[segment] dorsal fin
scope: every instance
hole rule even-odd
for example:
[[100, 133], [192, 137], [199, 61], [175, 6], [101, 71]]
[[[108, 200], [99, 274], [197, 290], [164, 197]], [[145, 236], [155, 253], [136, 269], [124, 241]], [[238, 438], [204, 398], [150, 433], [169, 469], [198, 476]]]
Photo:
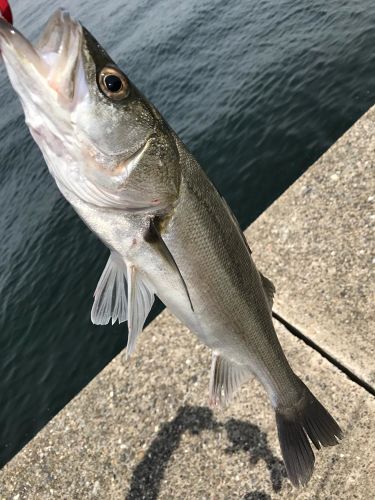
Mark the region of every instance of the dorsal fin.
[[271, 311], [273, 306], [273, 301], [274, 295], [276, 291], [274, 284], [259, 271], [258, 271], [261, 278], [262, 284], [270, 306]]
[[222, 195], [220, 195], [224, 206], [229, 216], [239, 232], [246, 247], [250, 256], [251, 256], [252, 252], [251, 249], [241, 228], [238, 221], [235, 216], [225, 199]]

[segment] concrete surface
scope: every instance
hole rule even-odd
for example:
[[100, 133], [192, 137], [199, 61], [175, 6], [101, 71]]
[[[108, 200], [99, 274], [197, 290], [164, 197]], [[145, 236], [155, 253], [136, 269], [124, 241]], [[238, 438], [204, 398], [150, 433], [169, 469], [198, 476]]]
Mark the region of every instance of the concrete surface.
[[307, 335], [317, 344], [370, 385], [375, 386], [375, 230], [375, 107], [373, 107], [270, 207], [258, 219], [246, 232], [258, 266], [276, 284], [275, 310], [290, 323]]
[[[299, 490], [294, 489], [286, 478], [279, 450], [273, 413], [262, 389], [255, 380], [245, 384], [234, 402], [226, 409], [213, 411], [207, 406], [210, 354], [178, 321], [165, 310], [142, 334], [135, 354], [128, 363], [118, 356], [0, 472], [0, 499], [152, 499], [223, 499], [264, 500], [281, 498], [296, 499], [369, 499], [375, 490], [375, 467], [373, 450], [375, 443], [375, 398], [361, 386], [353, 382], [322, 356], [277, 324], [278, 334], [293, 367], [336, 418], [347, 434], [341, 445], [318, 452], [315, 473], [308, 486]], [[375, 113], [374, 108], [275, 203], [247, 232], [256, 262], [277, 287], [276, 308], [281, 315], [371, 384], [374, 378], [374, 337], [370, 250], [373, 246], [368, 209], [374, 185], [374, 135]]]
[[113, 361], [18, 455], [3, 469], [1, 498], [36, 499], [62, 498], [139, 499], [195, 499], [360, 498], [368, 498], [367, 493], [374, 490], [375, 465], [373, 455], [375, 428], [375, 401], [367, 392], [350, 381], [318, 354], [280, 327], [278, 331], [284, 347], [296, 370], [337, 418], [347, 435], [341, 445], [318, 452], [315, 474], [307, 487], [302, 490], [293, 489], [286, 477], [278, 446], [273, 412], [259, 384], [253, 381], [245, 385], [234, 402], [226, 409], [213, 411], [207, 406], [210, 352], [196, 341], [192, 334], [167, 312], [163, 312], [143, 333], [134, 357], [126, 363], [121, 355]]

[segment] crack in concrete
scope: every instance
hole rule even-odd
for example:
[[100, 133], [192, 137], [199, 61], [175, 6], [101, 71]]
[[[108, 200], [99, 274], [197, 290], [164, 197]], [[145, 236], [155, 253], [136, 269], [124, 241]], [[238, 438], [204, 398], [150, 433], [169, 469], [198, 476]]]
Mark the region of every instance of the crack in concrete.
[[304, 342], [307, 345], [313, 349], [326, 359], [343, 373], [351, 380], [355, 383], [360, 386], [373, 396], [375, 396], [375, 388], [362, 379], [358, 376], [349, 368], [343, 364], [337, 359], [330, 354], [317, 344], [310, 338], [301, 332], [301, 331], [291, 324], [284, 318], [274, 311], [272, 311], [273, 317], [278, 321], [293, 335]]

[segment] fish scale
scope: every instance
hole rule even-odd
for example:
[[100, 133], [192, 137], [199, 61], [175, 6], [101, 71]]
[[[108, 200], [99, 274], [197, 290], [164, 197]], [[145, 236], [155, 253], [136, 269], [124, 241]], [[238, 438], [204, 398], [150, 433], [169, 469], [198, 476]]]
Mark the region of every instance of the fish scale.
[[[258, 272], [253, 263], [238, 227], [232, 223], [231, 217], [220, 196], [190, 154], [181, 148], [180, 153], [184, 172], [179, 202], [164, 237], [176, 260], [183, 276], [202, 309], [201, 325], [202, 333], [209, 331], [219, 345], [208, 345], [213, 349], [218, 349], [241, 364], [248, 364], [247, 359], [243, 359], [245, 349], [251, 352], [256, 349], [260, 352], [265, 342], [265, 338], [269, 337], [272, 348], [280, 356], [280, 349], [274, 332], [268, 304], [262, 288]], [[233, 345], [237, 347], [233, 356], [229, 355]]]

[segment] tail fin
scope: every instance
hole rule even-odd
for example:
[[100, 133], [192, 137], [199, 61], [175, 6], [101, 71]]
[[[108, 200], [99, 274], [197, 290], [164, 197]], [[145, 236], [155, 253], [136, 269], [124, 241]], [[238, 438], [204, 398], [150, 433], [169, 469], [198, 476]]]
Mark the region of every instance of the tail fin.
[[305, 485], [309, 480], [313, 472], [315, 457], [308, 438], [309, 437], [317, 450], [324, 446], [332, 446], [338, 444], [338, 440], [343, 438], [343, 434], [339, 426], [333, 418], [323, 406], [307, 388], [302, 405], [292, 411], [289, 409], [276, 409], [276, 420], [281, 450], [283, 458], [289, 478], [293, 485], [297, 487]]

